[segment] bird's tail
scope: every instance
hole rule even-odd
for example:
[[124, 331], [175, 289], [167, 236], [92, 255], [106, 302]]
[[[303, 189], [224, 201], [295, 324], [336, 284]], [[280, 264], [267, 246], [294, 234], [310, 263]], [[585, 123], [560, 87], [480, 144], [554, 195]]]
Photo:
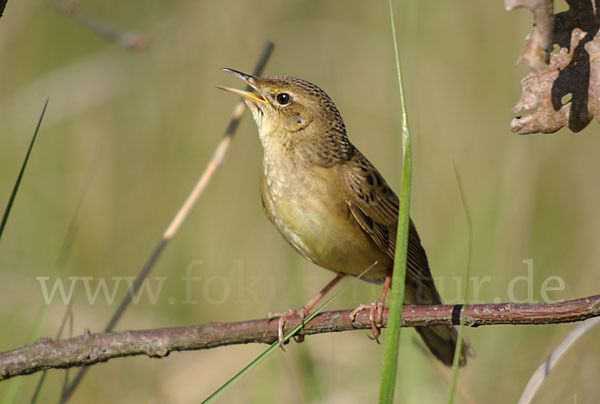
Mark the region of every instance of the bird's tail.
[[[440, 360], [445, 366], [452, 366], [456, 347], [458, 339], [458, 329], [454, 326], [433, 326], [431, 327], [416, 327], [416, 331], [419, 333], [426, 345], [436, 358]], [[472, 356], [470, 346], [468, 340], [463, 337], [463, 342], [459, 358], [459, 365], [464, 366], [467, 361], [467, 356]]]
[[[455, 326], [431, 326], [429, 327], [415, 327], [416, 331], [420, 334], [425, 344], [434, 355], [438, 359], [446, 366], [452, 366], [456, 347], [458, 339], [458, 328]], [[405, 291], [405, 304], [442, 304], [442, 300], [438, 293], [432, 280], [422, 280], [415, 283], [411, 282], [407, 283]], [[463, 367], [466, 364], [468, 356], [473, 356], [470, 344], [464, 336], [458, 364]]]

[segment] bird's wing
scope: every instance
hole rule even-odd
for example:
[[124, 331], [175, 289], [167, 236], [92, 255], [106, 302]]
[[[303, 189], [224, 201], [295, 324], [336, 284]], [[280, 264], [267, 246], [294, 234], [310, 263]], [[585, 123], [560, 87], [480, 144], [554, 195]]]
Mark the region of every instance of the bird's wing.
[[[377, 170], [357, 149], [351, 159], [342, 167], [345, 184], [350, 191], [346, 201], [352, 215], [364, 231], [368, 234], [375, 244], [393, 260], [395, 253], [399, 199], [387, 184]], [[431, 280], [431, 276], [426, 255], [412, 220], [410, 219], [407, 261], [407, 271], [414, 279], [423, 280]]]

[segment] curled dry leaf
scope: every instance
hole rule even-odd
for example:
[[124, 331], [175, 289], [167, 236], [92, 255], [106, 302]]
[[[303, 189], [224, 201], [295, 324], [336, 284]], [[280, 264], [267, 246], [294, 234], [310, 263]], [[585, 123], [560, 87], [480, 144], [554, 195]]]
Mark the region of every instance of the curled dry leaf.
[[549, 64], [536, 68], [522, 80], [522, 96], [512, 111], [516, 113], [523, 110], [532, 110], [538, 107], [537, 111], [511, 120], [511, 130], [520, 134], [543, 133], [553, 133], [565, 126], [576, 133], [586, 127], [594, 116], [600, 117], [600, 1], [594, 0], [599, 4], [595, 5], [592, 0], [569, 0], [571, 7], [568, 11], [554, 15], [553, 42], [561, 47], [558, 53], [550, 54]]
[[530, 9], [534, 17], [534, 25], [532, 30], [526, 39], [526, 43], [520, 56], [519, 61], [524, 59], [528, 61], [529, 65], [532, 69], [536, 69], [541, 68], [548, 64], [552, 43], [553, 20], [552, 18], [554, 6], [553, 0], [505, 0], [505, 9], [509, 11], [518, 8], [524, 7]]

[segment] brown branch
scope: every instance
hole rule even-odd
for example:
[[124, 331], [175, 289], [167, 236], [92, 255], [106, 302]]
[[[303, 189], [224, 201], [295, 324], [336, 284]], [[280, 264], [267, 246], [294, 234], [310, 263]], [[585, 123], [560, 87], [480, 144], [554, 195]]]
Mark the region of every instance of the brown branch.
[[[87, 366], [119, 357], [143, 355], [157, 358], [166, 356], [173, 351], [199, 350], [227, 345], [253, 343], [272, 343], [277, 340], [277, 322], [264, 319], [223, 324], [215, 323], [200, 326], [147, 330], [125, 331], [92, 334], [88, 332], [80, 336], [58, 341], [48, 338], [42, 338], [29, 345], [0, 354], [0, 380], [34, 373], [45, 369]], [[474, 327], [483, 325], [516, 324], [552, 324], [579, 321], [600, 315], [600, 294], [589, 297], [556, 303], [522, 304], [509, 303], [470, 305], [405, 306], [403, 310], [403, 327], [459, 324], [462, 308], [465, 325]], [[299, 335], [347, 331], [355, 329], [370, 329], [370, 323], [366, 312], [359, 313], [352, 325], [349, 318], [350, 311], [333, 311], [320, 314], [304, 326]], [[383, 311], [383, 327], [387, 321], [387, 310]], [[297, 320], [287, 323], [290, 328], [297, 324]]]

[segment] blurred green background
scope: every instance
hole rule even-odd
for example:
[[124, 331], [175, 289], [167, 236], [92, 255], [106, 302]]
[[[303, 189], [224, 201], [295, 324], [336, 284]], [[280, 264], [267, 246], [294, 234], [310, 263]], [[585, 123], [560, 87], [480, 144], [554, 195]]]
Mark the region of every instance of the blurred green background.
[[[149, 48], [134, 53], [108, 42], [41, 1], [9, 1], [0, 25], [0, 203], [6, 203], [46, 97], [51, 102], [0, 247], [0, 301], [3, 328], [0, 351], [25, 345], [44, 301], [38, 277], [61, 278], [68, 289], [70, 276], [93, 276], [92, 289], [102, 277], [114, 288], [114, 278], [135, 275], [204, 168], [227, 125], [236, 98], [215, 89], [214, 85], [241, 86], [237, 80], [218, 69], [228, 67], [250, 72], [266, 39], [277, 43], [266, 70], [266, 75], [295, 75], [319, 84], [333, 98], [344, 117], [351, 140], [365, 153], [397, 190], [399, 182], [399, 108], [387, 2], [340, 1], [78, 1], [89, 14], [125, 29], [143, 32], [153, 39]], [[532, 294], [524, 280], [514, 284], [513, 296], [520, 300], [543, 300], [541, 286], [550, 275], [562, 278], [565, 290], [548, 292], [550, 299], [567, 299], [600, 293], [598, 231], [600, 227], [599, 140], [597, 121], [577, 135], [563, 129], [555, 135], [519, 136], [510, 132], [509, 124], [527, 66], [516, 62], [532, 22], [526, 10], [506, 12], [501, 1], [397, 2], [396, 10], [414, 154], [412, 213], [443, 296], [451, 303], [460, 300], [466, 273], [468, 230], [453, 167], [458, 168], [474, 224], [471, 276], [482, 285], [470, 293], [470, 302], [508, 301], [514, 277], [529, 275], [524, 260], [533, 259]], [[267, 312], [299, 307], [333, 276], [296, 255], [262, 214], [258, 184], [261, 150], [255, 125], [246, 114], [221, 170], [149, 276], [152, 288], [163, 283], [154, 305], [146, 296], [128, 310], [117, 329], [155, 328], [262, 318]], [[370, 341], [364, 331], [309, 337], [303, 344], [289, 343], [286, 352], [278, 352], [229, 391], [219, 402], [354, 403], [375, 402], [378, 390], [382, 346]], [[174, 354], [160, 360], [142, 357], [114, 360], [93, 367], [70, 402], [197, 403], [266, 347], [250, 345]], [[455, 402], [515, 403], [531, 374], [573, 325], [554, 326], [496, 326], [465, 330], [477, 355], [458, 377], [464, 393]], [[586, 335], [551, 376], [534, 402], [600, 402], [600, 329]], [[449, 375], [418, 347], [413, 329], [403, 332], [397, 399], [404, 403], [445, 402]], [[112, 305], [101, 295], [91, 304], [81, 283], [74, 288], [74, 334], [102, 330], [126, 289], [122, 284]], [[354, 280], [332, 308], [350, 308], [377, 298], [381, 287]], [[55, 336], [66, 306], [56, 295], [43, 321], [41, 336]], [[63, 371], [50, 371], [40, 402], [56, 402]], [[63, 271], [57, 261], [79, 204], [73, 242]], [[24, 378], [16, 402], [27, 403], [40, 374]], [[0, 383], [0, 397], [5, 394], [14, 380]], [[186, 272], [197, 278], [186, 287]]]

